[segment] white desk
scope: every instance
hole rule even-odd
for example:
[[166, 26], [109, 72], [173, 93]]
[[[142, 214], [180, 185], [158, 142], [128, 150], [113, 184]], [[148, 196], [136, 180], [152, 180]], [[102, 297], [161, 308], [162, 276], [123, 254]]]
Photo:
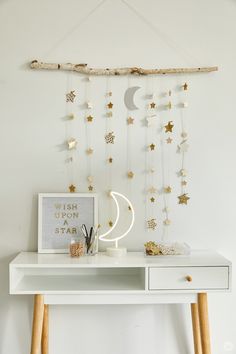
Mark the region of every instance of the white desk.
[[210, 345], [207, 302], [207, 293], [214, 291], [229, 291], [231, 286], [231, 263], [219, 254], [207, 251], [195, 251], [189, 256], [171, 256], [145, 257], [142, 253], [130, 252], [124, 257], [119, 259], [100, 254], [93, 256], [78, 258], [72, 258], [66, 254], [40, 254], [32, 252], [21, 252], [10, 264], [10, 294], [22, 295], [27, 294], [35, 295], [34, 316], [32, 333], [31, 354], [39, 354], [42, 345], [42, 354], [48, 354], [48, 308], [50, 304], [141, 304], [186, 303], [191, 304], [195, 353], [196, 354], [211, 354]]

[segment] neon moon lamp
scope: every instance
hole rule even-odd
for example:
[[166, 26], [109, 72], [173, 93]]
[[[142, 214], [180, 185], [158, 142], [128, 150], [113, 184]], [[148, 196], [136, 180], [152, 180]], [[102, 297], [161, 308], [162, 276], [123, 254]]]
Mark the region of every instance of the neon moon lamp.
[[[106, 232], [99, 236], [99, 240], [106, 242], [115, 242], [115, 247], [110, 247], [106, 250], [108, 255], [118, 257], [122, 256], [126, 254], [127, 250], [126, 248], [119, 248], [118, 245], [118, 241], [125, 237], [129, 233], [132, 228], [134, 224], [135, 216], [134, 209], [129, 199], [122, 194], [114, 191], [111, 191], [111, 196], [113, 199], [116, 205], [116, 218], [114, 223], [112, 227]], [[106, 238], [116, 227], [118, 223], [120, 216], [120, 211], [119, 204], [117, 200], [116, 196], [118, 196], [122, 198], [127, 202], [130, 207], [132, 215], [131, 223], [130, 224], [127, 230], [121, 235], [114, 238]]]

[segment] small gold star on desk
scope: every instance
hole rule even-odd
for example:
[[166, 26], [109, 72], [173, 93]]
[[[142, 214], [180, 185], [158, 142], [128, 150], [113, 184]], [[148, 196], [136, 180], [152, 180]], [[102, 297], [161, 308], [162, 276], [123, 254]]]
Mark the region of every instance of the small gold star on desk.
[[186, 186], [187, 185], [187, 181], [183, 180], [181, 183], [182, 186]]
[[172, 121], [169, 121], [167, 125], [163, 126], [165, 127], [165, 132], [167, 133], [168, 132], [172, 132], [174, 125], [173, 126]]
[[168, 194], [169, 192], [170, 194], [172, 190], [170, 186], [166, 186], [168, 187], [164, 187], [164, 192]]
[[167, 144], [171, 144], [173, 140], [173, 138], [172, 140], [169, 136], [166, 140]]
[[92, 122], [93, 120], [93, 116], [89, 115], [87, 118], [88, 123], [89, 122]]
[[188, 90], [188, 84], [185, 82], [182, 86], [182, 87], [184, 91]]
[[86, 152], [88, 155], [92, 155], [93, 153], [93, 149], [92, 148], [88, 148], [86, 151]]
[[109, 227], [112, 227], [113, 225], [113, 223], [110, 219], [108, 223]]
[[153, 197], [151, 197], [150, 200], [151, 203], [154, 203], [155, 202], [155, 198]]
[[77, 145], [77, 143], [76, 139], [72, 138], [67, 141], [67, 145], [69, 150], [75, 149]]
[[108, 108], [111, 109], [113, 108], [113, 103], [111, 102], [110, 101], [107, 105]]
[[128, 125], [132, 125], [134, 122], [134, 118], [130, 117], [127, 118], [127, 123]]
[[109, 163], [113, 163], [113, 158], [111, 157], [109, 157], [108, 160]]
[[68, 190], [72, 193], [75, 192], [76, 188], [72, 183], [68, 188], [70, 189]]
[[191, 197], [188, 197], [187, 193], [185, 193], [183, 194], [179, 196], [178, 195], [179, 203], [180, 204], [186, 204], [187, 206], [187, 203], [190, 198]]
[[150, 104], [150, 108], [154, 109], [155, 107], [156, 109], [156, 103], [155, 102], [151, 102]]
[[155, 230], [157, 226], [157, 223], [155, 218], [154, 218], [147, 220], [147, 228], [153, 230]]
[[149, 145], [150, 150], [153, 151], [155, 148], [155, 143], [154, 145], [153, 143]]
[[71, 91], [67, 93], [66, 96], [66, 102], [72, 102], [73, 103], [76, 96], [75, 93], [75, 91]]
[[127, 176], [129, 179], [133, 179], [134, 175], [135, 174], [131, 171], [128, 171]]
[[89, 191], [93, 191], [93, 186], [91, 185], [89, 185], [88, 188]]

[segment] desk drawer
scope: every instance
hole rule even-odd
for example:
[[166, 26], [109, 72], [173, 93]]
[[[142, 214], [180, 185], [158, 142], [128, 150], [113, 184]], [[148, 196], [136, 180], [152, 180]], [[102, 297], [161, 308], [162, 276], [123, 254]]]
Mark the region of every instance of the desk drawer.
[[198, 290], [217, 289], [228, 289], [229, 285], [229, 277], [228, 266], [217, 267], [149, 267], [149, 290], [189, 290], [194, 289]]

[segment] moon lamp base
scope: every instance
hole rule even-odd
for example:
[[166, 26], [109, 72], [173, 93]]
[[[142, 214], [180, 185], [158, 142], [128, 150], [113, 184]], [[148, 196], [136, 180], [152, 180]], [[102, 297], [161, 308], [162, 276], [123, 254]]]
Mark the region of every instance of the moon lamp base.
[[113, 247], [115, 248], [107, 248], [106, 250], [106, 254], [111, 257], [122, 257], [126, 255], [127, 253], [127, 249], [125, 248], [117, 248]]

